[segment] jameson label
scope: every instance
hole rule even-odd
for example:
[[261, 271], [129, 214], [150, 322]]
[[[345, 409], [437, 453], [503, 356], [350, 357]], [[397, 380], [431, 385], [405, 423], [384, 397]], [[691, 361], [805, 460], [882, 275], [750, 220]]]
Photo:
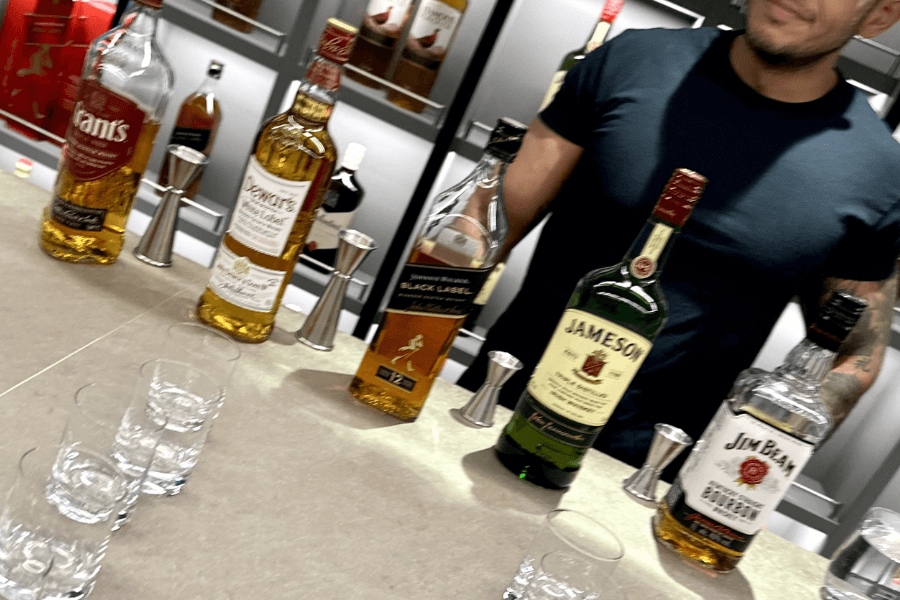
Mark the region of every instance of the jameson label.
[[79, 100], [75, 104], [64, 150], [61, 168], [80, 180], [93, 180], [98, 179], [122, 167], [130, 162], [135, 151], [146, 115], [135, 103], [103, 87], [95, 79], [82, 81]]
[[415, 56], [429, 63], [433, 62], [438, 64], [442, 62], [452, 42], [458, 25], [462, 17], [462, 12], [438, 0], [423, 0], [417, 12], [409, 31], [406, 43], [406, 49]]
[[240, 189], [228, 233], [236, 240], [248, 247], [271, 256], [279, 256], [283, 253], [289, 235], [302, 208], [311, 185], [311, 181], [292, 181], [278, 177], [264, 170], [255, 156], [251, 156]]
[[746, 414], [735, 415], [726, 401], [719, 409], [682, 468], [666, 499], [673, 517], [689, 529], [729, 549], [743, 553], [753, 538], [765, 524], [791, 484], [797, 477], [813, 452], [814, 446], [797, 439]]
[[580, 427], [575, 424], [566, 424], [548, 414], [534, 399], [527, 394], [522, 397], [516, 408], [516, 413], [529, 424], [550, 438], [564, 443], [572, 447], [585, 448], [590, 448], [601, 432], [600, 428], [584, 426]]
[[170, 138], [170, 144], [182, 145], [201, 152], [205, 150], [209, 142], [211, 131], [208, 129], [201, 129], [185, 127], [175, 127]]
[[598, 23], [590, 39], [586, 45], [587, 52], [591, 52], [602, 45], [611, 26], [611, 20], [600, 20]]
[[652, 347], [650, 341], [610, 321], [578, 309], [567, 308], [527, 386], [527, 390], [541, 405], [574, 422], [598, 428], [604, 425]]
[[99, 208], [90, 208], [76, 205], [66, 201], [57, 195], [55, 195], [51, 204], [51, 215], [54, 221], [64, 226], [77, 230], [92, 232], [98, 232], [102, 230], [107, 210]]
[[222, 245], [214, 263], [211, 268], [211, 276], [209, 282], [209, 288], [220, 297], [234, 305], [256, 312], [269, 312], [273, 307], [280, 288], [289, 273], [263, 268], [253, 263], [245, 257], [239, 257], [226, 246]]
[[407, 263], [403, 268], [391, 299], [386, 310], [454, 318], [466, 316], [470, 311], [475, 298], [489, 275], [492, 269], [468, 269]]
[[657, 222], [639, 254], [630, 264], [629, 269], [632, 275], [640, 279], [644, 279], [656, 273], [659, 257], [666, 245], [673, 231], [672, 227], [667, 224]]

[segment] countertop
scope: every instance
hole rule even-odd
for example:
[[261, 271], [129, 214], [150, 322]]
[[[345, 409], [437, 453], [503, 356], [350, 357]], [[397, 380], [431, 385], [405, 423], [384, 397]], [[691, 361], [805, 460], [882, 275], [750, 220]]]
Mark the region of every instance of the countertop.
[[[815, 600], [828, 561], [763, 530], [735, 572], [717, 576], [687, 564], [654, 541], [649, 527], [652, 510], [623, 493], [621, 483], [634, 469], [591, 449], [580, 474], [568, 492], [548, 491], [517, 479], [496, 462], [491, 449], [511, 412], [499, 406], [492, 429], [466, 427], [452, 415], [472, 394], [438, 379], [417, 422], [403, 423], [354, 401], [346, 390], [365, 349], [363, 341], [338, 333], [333, 352], [318, 352], [294, 341], [305, 315], [282, 308], [271, 339], [260, 345], [241, 345], [242, 354], [224, 405], [192, 477], [178, 497], [140, 499], [133, 520], [114, 535], [91, 600], [156, 599], [192, 600], [265, 598], [271, 600], [364, 598], [368, 600], [416, 598], [499, 599], [544, 514], [556, 506], [584, 511], [610, 526], [625, 544], [626, 555], [615, 574], [631, 599]], [[0, 496], [19, 457], [30, 446], [57, 443], [73, 393], [83, 384], [105, 378], [132, 378], [141, 362], [153, 358], [168, 325], [188, 318], [207, 281], [207, 269], [176, 255], [172, 269], [152, 268], [130, 254], [138, 239], [130, 233], [119, 261], [111, 267], [61, 263], [42, 253], [37, 242], [40, 216], [50, 194], [8, 173], [0, 172], [0, 281], [0, 316]]]

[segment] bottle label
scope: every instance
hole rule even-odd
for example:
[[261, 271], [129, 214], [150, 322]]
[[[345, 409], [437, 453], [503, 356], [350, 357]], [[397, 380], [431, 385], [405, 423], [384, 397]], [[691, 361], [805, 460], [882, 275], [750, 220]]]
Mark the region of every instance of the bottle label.
[[743, 552], [767, 520], [813, 453], [814, 447], [747, 414], [734, 414], [726, 401], [719, 409], [682, 468], [666, 499], [673, 517], [690, 530], [732, 550]]
[[527, 386], [527, 390], [541, 405], [574, 422], [595, 427], [604, 425], [652, 347], [649, 340], [608, 320], [578, 309], [567, 309], [553, 335]]
[[318, 45], [317, 54], [323, 58], [339, 65], [344, 64], [348, 59], [356, 39], [357, 33], [357, 29], [335, 19], [329, 19], [323, 32]]
[[336, 249], [339, 244], [338, 232], [342, 229], [347, 229], [352, 221], [357, 211], [355, 210], [344, 212], [329, 212], [320, 208], [308, 235], [306, 243], [312, 251], [327, 249]]
[[272, 310], [281, 286], [288, 274], [287, 272], [268, 269], [258, 266], [245, 257], [240, 257], [223, 244], [211, 268], [211, 275], [208, 287], [221, 298], [239, 307], [256, 312], [268, 312]]
[[209, 142], [212, 132], [208, 129], [202, 129], [187, 127], [174, 127], [169, 144], [182, 145], [201, 152], [204, 152]]
[[553, 417], [540, 406], [530, 394], [524, 394], [514, 409], [520, 418], [549, 438], [563, 443], [569, 446], [579, 448], [590, 448], [599, 435], [601, 430], [595, 427], [571, 425], [560, 422], [558, 418]]
[[472, 302], [477, 305], [485, 305], [490, 297], [506, 265], [505, 261], [504, 263], [499, 263], [491, 272], [481, 290]]
[[81, 82], [80, 97], [74, 108], [63, 155], [61, 170], [65, 171], [77, 179], [85, 181], [98, 179], [128, 164], [134, 155], [146, 115], [135, 103], [100, 85], [96, 80], [90, 79]]
[[539, 112], [544, 110], [552, 101], [562, 85], [568, 71], [562, 70], [558, 70], [554, 75], [543, 100], [539, 108]]
[[51, 205], [51, 215], [53, 220], [62, 225], [76, 230], [94, 232], [98, 232], [102, 230], [107, 211], [106, 209], [85, 207], [76, 205], [66, 201], [57, 195], [54, 195]]
[[467, 315], [471, 309], [474, 299], [486, 281], [492, 269], [468, 269], [408, 263], [403, 268], [393, 294], [387, 306], [387, 311], [393, 311], [453, 318], [457, 318]]
[[370, 0], [363, 23], [363, 31], [371, 38], [378, 43], [389, 45], [399, 37], [408, 18], [412, 0]]
[[598, 22], [598, 23], [590, 39], [585, 46], [588, 54], [603, 44], [610, 29], [612, 21], [602, 20]]
[[649, 277], [655, 273], [657, 269], [658, 259], [672, 234], [673, 228], [667, 224], [661, 223], [656, 223], [638, 256], [630, 262], [629, 269], [632, 275], [639, 279], [644, 279]]
[[279, 256], [283, 253], [288, 238], [303, 205], [311, 185], [311, 181], [292, 181], [275, 176], [263, 169], [255, 156], [251, 156], [243, 179], [228, 232], [236, 241], [259, 252], [272, 256]]
[[409, 31], [406, 44], [407, 50], [427, 62], [435, 62], [439, 64], [444, 58], [452, 42], [458, 25], [462, 17], [462, 12], [438, 0], [423, 0], [417, 12]]
[[341, 68], [335, 64], [320, 60], [315, 60], [310, 65], [305, 76], [308, 81], [328, 91], [335, 92], [340, 89], [341, 75]]

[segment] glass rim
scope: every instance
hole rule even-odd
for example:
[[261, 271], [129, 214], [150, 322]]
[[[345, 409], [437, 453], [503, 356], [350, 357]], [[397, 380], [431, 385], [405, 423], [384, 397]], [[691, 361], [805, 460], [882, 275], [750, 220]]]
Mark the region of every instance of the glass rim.
[[[546, 514], [546, 521], [547, 525], [558, 539], [577, 552], [584, 554], [596, 560], [610, 563], [619, 561], [624, 557], [625, 549], [623, 544], [617, 535], [607, 526], [585, 513], [576, 510], [568, 509], [555, 509]], [[578, 519], [583, 519], [589, 522], [595, 527], [603, 531], [614, 545], [617, 553], [613, 556], [608, 556], [598, 555], [590, 550], [585, 548], [573, 539], [558, 529], [554, 527], [554, 519], [562, 514], [569, 515], [576, 515]]]
[[[77, 389], [73, 397], [73, 402], [77, 410], [84, 416], [88, 418], [98, 426], [110, 431], [118, 431], [123, 418], [133, 406], [137, 381], [129, 385], [125, 383], [109, 381], [98, 381], [89, 383], [81, 386]], [[110, 418], [98, 414], [83, 402], [84, 396], [88, 391], [107, 388], [118, 389], [114, 386], [121, 386], [129, 399], [121, 403], [121, 414]], [[153, 408], [154, 413], [151, 420], [157, 426], [151, 430], [155, 432], [164, 430], [167, 425], [168, 417], [163, 411]]]

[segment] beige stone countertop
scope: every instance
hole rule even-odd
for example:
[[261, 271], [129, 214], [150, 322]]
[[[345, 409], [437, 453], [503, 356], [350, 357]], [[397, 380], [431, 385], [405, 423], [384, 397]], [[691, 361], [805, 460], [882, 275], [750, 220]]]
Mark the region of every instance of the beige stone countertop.
[[[653, 541], [649, 525], [653, 509], [637, 504], [621, 490], [621, 482], [635, 470], [592, 449], [569, 492], [549, 491], [519, 480], [497, 462], [491, 449], [511, 412], [498, 407], [493, 429], [465, 427], [452, 415], [472, 394], [438, 379], [418, 421], [405, 424], [354, 401], [346, 390], [364, 351], [363, 341], [338, 333], [334, 352], [318, 352], [296, 342], [293, 336], [305, 316], [282, 308], [274, 335], [262, 345], [245, 345], [225, 403], [193, 475], [178, 497], [141, 499], [132, 521], [114, 535], [91, 600], [363, 599], [499, 599], [544, 514], [557, 506], [584, 511], [610, 526], [622, 539], [627, 554], [615, 573], [631, 600], [680, 599], [816, 600], [827, 561], [763, 530], [735, 572], [717, 577], [685, 563]], [[49, 194], [0, 171], [0, 313], [4, 323], [0, 337], [0, 486], [1, 498], [19, 455], [31, 446], [57, 443], [74, 390], [91, 380], [134, 377], [139, 364], [153, 357], [169, 324], [188, 319], [207, 279], [207, 270], [176, 255], [172, 269], [158, 269], [141, 264], [130, 253], [138, 239], [130, 234], [119, 262], [110, 267], [66, 264], [47, 257], [37, 245], [39, 219]]]

